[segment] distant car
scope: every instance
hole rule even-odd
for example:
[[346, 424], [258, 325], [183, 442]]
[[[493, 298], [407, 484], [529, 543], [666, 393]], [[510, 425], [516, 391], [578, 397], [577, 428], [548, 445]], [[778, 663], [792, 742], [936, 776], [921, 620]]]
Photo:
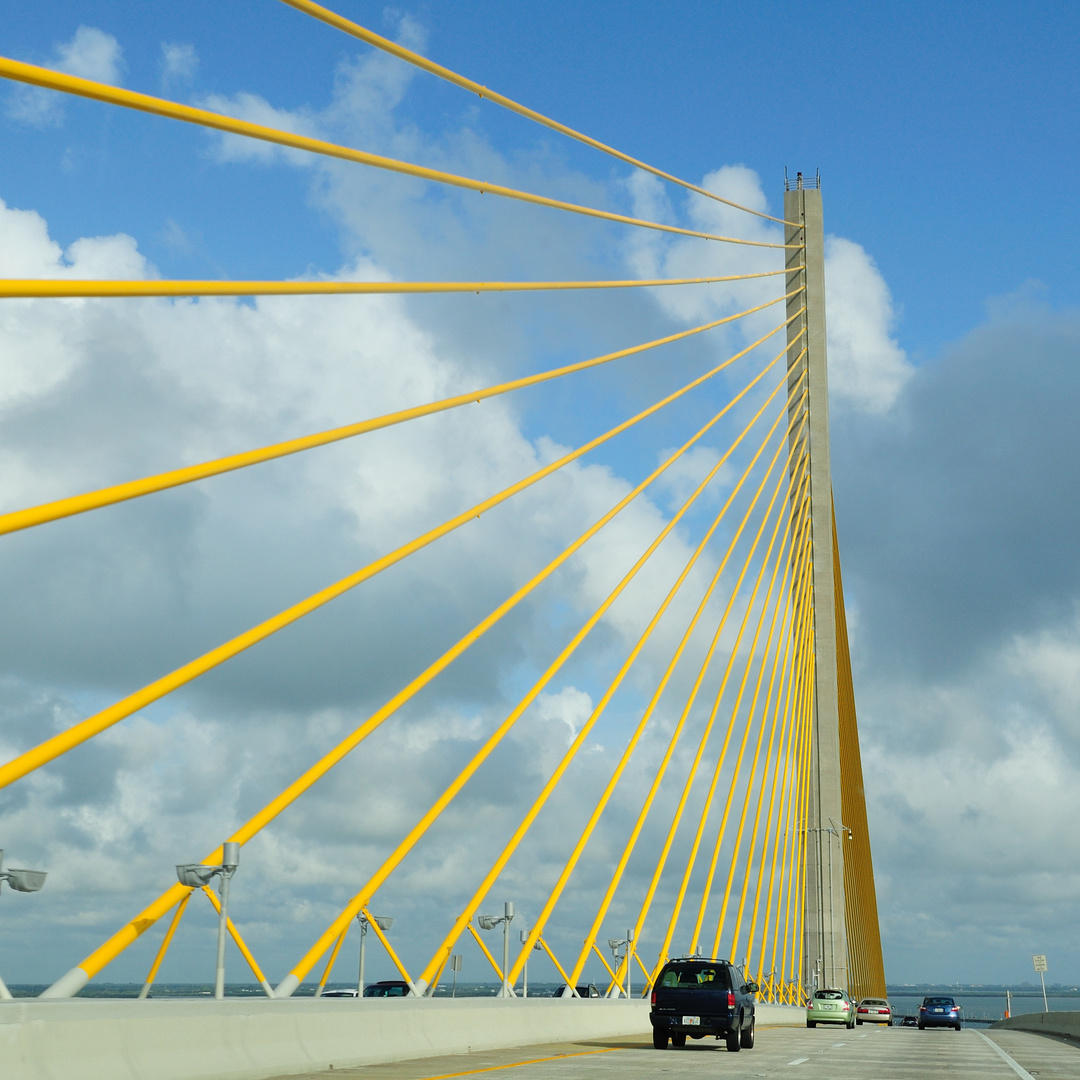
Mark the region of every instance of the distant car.
[[[602, 995], [598, 987], [594, 984], [585, 984], [575, 986], [578, 998], [600, 998]], [[561, 984], [552, 994], [553, 997], [572, 997], [567, 984]]]
[[855, 1008], [845, 991], [838, 989], [822, 989], [814, 992], [806, 1007], [806, 1027], [815, 1028], [818, 1023], [844, 1024], [847, 1028], [854, 1028], [856, 1024]]
[[746, 978], [743, 971], [725, 960], [695, 956], [669, 960], [662, 969], [652, 990], [650, 1020], [653, 1030], [654, 1049], [666, 1049], [669, 1041], [676, 1048], [685, 1047], [687, 1038], [700, 1039], [710, 1035], [725, 1040], [728, 1052], [753, 1049], [755, 1038], [755, 994], [759, 987]]
[[364, 997], [404, 997], [409, 995], [409, 984], [399, 980], [384, 980], [365, 986]]
[[961, 1010], [952, 997], [936, 996], [929, 996], [924, 998], [918, 1010], [917, 1025], [920, 1030], [929, 1027], [941, 1026], [954, 1028], [957, 1032], [961, 1030], [962, 1024], [960, 1014]]
[[906, 1027], [917, 1027], [917, 1018], [914, 1016], [904, 1016], [901, 1021], [899, 1026]]
[[864, 998], [858, 1004], [856, 1011], [856, 1023], [860, 1025], [864, 1023], [882, 1023], [892, 1025], [892, 1010], [888, 1001], [884, 999], [870, 998]]
[[324, 990], [320, 996], [323, 998], [354, 998], [358, 997], [358, 991], [354, 988], [338, 988], [336, 989]]

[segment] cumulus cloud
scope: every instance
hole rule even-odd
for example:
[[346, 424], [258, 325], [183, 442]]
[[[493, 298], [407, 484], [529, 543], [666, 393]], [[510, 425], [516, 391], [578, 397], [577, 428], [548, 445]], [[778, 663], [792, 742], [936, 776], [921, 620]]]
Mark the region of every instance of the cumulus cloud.
[[161, 46], [162, 59], [161, 57], [162, 84], [167, 89], [192, 82], [199, 67], [199, 60], [195, 47], [191, 43], [163, 42]]
[[[97, 28], [81, 25], [71, 40], [57, 44], [52, 58], [46, 65], [62, 72], [84, 78], [121, 86], [124, 65], [121, 47], [115, 37]], [[59, 93], [25, 85], [16, 85], [11, 89], [5, 111], [9, 118], [37, 127], [45, 127], [61, 124], [63, 117], [63, 97]]]
[[830, 235], [826, 240], [825, 254], [829, 375], [830, 398], [843, 407], [873, 414], [883, 414], [894, 404], [913, 371], [904, 351], [892, 335], [896, 318], [889, 289], [873, 260], [858, 243]]

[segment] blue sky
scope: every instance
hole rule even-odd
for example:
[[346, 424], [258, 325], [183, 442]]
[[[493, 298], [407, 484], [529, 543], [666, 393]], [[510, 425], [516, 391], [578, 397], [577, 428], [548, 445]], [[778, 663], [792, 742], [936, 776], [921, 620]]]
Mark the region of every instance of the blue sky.
[[[1080, 979], [1080, 941], [1071, 918], [1080, 890], [1060, 838], [1031, 832], [1080, 810], [1080, 576], [1073, 550], [1077, 529], [1078, 267], [1067, 233], [1077, 162], [1077, 9], [1061, 4], [527, 3], [380, 4], [340, 0], [340, 12], [536, 109], [682, 177], [779, 212], [784, 169], [822, 172], [827, 233], [834, 475], [888, 974], [893, 980], [1020, 980], [1032, 951], [1051, 954], [1051, 977]], [[246, 627], [522, 471], [682, 382], [719, 348], [753, 339], [737, 330], [635, 361], [422, 429], [415, 447], [392, 434], [371, 439], [371, 459], [348, 447], [101, 515], [4, 540], [0, 738], [13, 749]], [[736, 308], [736, 287], [713, 300], [600, 296], [427, 298], [410, 301], [11, 306], [5, 334], [8, 391], [0, 395], [5, 508], [211, 456], [651, 337]], [[48, 911], [65, 928], [45, 957], [50, 980], [114, 927], [118, 899], [103, 887], [71, 915], [81, 867], [108, 863], [134, 896], [152, 895], [162, 867], [200, 852], [335, 735], [413, 671], [404, 657], [429, 658], [619, 495], [704, 416], [720, 390], [680, 405], [525, 507], [492, 514], [491, 534], [461, 536], [337, 606], [104, 738], [4, 802], [8, 847], [55, 866]], [[729, 256], [492, 201], [232, 143], [199, 129], [82, 101], [49, 99], [0, 86], [2, 275], [89, 266], [106, 276], [272, 278], [361, 273], [409, 278], [578, 277], [739, 269]], [[55, 67], [80, 40], [124, 87], [297, 126], [354, 145], [567, 198], [776, 240], [766, 227], [705, 209], [602, 156], [387, 58], [275, 1], [86, 0], [4, 12], [0, 54]], [[401, 721], [416, 769], [398, 807], [364, 794], [401, 763], [393, 743], [380, 744], [254, 850], [253, 860], [291, 859], [295, 878], [262, 884], [248, 930], [276, 980], [351, 883], [348, 860], [372, 861], [489, 722], [547, 661], [546, 645], [609, 587], [613, 565], [663, 522], [718, 451], [708, 447], [589, 559]], [[688, 554], [692, 529], [663, 548], [665, 564], [543, 702], [538, 721], [438, 839], [449, 851], [463, 824], [517, 805], [505, 777], [551, 757], [562, 727], [579, 724], [664, 575]], [[438, 846], [388, 900], [416, 945], [461, 890], [459, 862], [486, 858], [483, 846], [440, 858]], [[542, 878], [581, 811], [570, 797], [532, 849]], [[15, 937], [29, 915], [12, 920], [2, 970], [9, 981], [37, 981], [41, 959]], [[652, 688], [646, 673], [627, 687], [622, 709], [599, 729], [608, 751]], [[607, 760], [602, 748], [574, 782], [592, 792]], [[142, 978], [142, 956], [117, 962], [115, 978]], [[947, 934], [936, 922], [940, 909], [966, 913]], [[268, 756], [261, 775], [249, 755], [253, 732]], [[531, 897], [524, 869], [499, 884]], [[172, 977], [197, 977], [201, 961], [177, 961]], [[360, 797], [360, 825], [334, 816]], [[158, 799], [153, 827], [132, 807]], [[233, 787], [223, 771], [230, 757], [245, 763]], [[632, 805], [615, 806], [612, 845]], [[1016, 874], [1037, 885], [1034, 897], [1018, 894]], [[590, 878], [568, 902], [588, 906]]]

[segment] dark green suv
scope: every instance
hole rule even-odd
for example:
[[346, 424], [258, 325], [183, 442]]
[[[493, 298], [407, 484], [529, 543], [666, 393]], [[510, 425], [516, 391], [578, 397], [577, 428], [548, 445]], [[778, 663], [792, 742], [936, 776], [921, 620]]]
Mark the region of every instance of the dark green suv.
[[685, 1047], [687, 1037], [698, 1039], [711, 1035], [718, 1039], [725, 1038], [727, 1051], [736, 1052], [742, 1048], [751, 1049], [754, 1045], [756, 984], [746, 980], [740, 970], [727, 961], [698, 957], [674, 958], [665, 964], [652, 991], [650, 1019], [653, 1030], [653, 1044], [656, 1049], [666, 1049], [669, 1040], [674, 1047]]

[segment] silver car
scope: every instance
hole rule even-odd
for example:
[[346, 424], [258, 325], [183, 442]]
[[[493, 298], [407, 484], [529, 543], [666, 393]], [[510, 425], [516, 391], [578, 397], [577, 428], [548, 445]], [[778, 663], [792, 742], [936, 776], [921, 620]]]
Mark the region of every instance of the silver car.
[[838, 989], [822, 989], [814, 992], [806, 1007], [806, 1026], [813, 1029], [819, 1023], [843, 1024], [850, 1029], [856, 1026], [856, 1015], [854, 1006], [845, 991]]

